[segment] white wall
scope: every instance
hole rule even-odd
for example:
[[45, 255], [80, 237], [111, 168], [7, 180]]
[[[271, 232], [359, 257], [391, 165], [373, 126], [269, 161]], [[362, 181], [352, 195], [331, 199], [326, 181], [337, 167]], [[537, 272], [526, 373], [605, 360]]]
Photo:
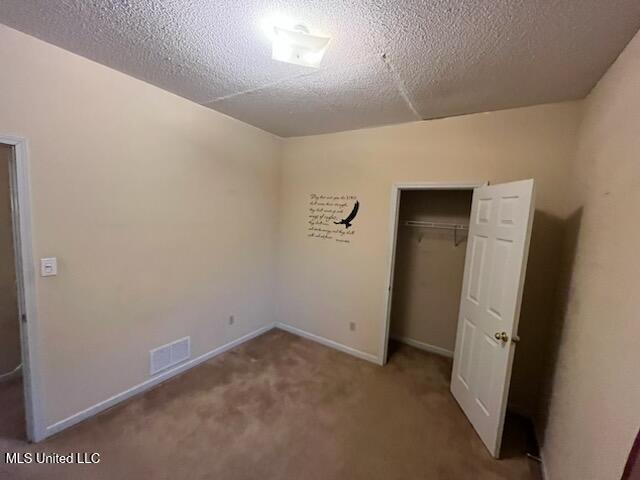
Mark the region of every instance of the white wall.
[[640, 35], [638, 33], [587, 99], [579, 140], [578, 154], [572, 166], [568, 196], [572, 227], [567, 235], [565, 286], [560, 322], [555, 329], [560, 340], [550, 401], [550, 411], [543, 443], [544, 455], [550, 480], [604, 480], [620, 478], [627, 457], [640, 423], [640, 310], [637, 302], [640, 270], [638, 207], [640, 203]]
[[[34, 266], [40, 257], [57, 256], [60, 275], [37, 280], [40, 343], [34, 346], [40, 363], [45, 420], [48, 426], [149, 378], [149, 349], [190, 334], [194, 357], [274, 321], [273, 284], [277, 215], [279, 138], [6, 27], [0, 25], [0, 133], [27, 137], [30, 151], [34, 233]], [[235, 325], [229, 328], [226, 318], [234, 313]]]
[[[565, 215], [564, 200], [569, 163], [575, 152], [576, 136], [580, 115], [580, 102], [570, 102], [386, 127], [284, 140], [280, 211], [278, 320], [373, 355], [380, 355], [389, 272], [387, 260], [390, 238], [390, 204], [392, 184], [411, 181], [446, 182], [490, 181], [496, 183], [533, 177], [537, 184], [537, 207], [520, 331], [522, 339], [516, 355], [512, 401], [525, 410], [533, 410], [539, 384], [539, 359], [547, 342], [544, 326], [550, 317], [555, 290], [554, 283]], [[353, 227], [356, 231], [349, 244], [307, 238], [308, 196], [312, 193], [356, 195], [360, 202], [360, 211]], [[357, 322], [356, 331], [350, 331], [349, 322]]]

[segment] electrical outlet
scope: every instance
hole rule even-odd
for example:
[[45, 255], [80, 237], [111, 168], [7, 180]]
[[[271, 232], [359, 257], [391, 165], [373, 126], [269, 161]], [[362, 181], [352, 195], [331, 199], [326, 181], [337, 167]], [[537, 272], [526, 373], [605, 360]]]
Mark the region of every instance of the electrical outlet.
[[354, 322], [350, 322], [349, 325], [351, 331], [355, 331], [356, 329], [356, 323]]
[[228, 320], [228, 324], [231, 325], [233, 325], [235, 321], [234, 315], [230, 315]]
[[57, 275], [57, 257], [50, 257], [48, 258], [40, 258], [40, 274], [42, 277], [53, 276]]

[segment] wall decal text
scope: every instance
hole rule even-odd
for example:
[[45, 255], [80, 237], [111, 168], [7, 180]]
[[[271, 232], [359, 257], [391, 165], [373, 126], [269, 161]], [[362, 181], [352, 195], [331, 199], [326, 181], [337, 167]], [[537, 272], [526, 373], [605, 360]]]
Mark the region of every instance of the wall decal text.
[[350, 243], [356, 232], [354, 226], [360, 207], [359, 200], [353, 195], [342, 195], [310, 194], [309, 198], [308, 213], [308, 231], [307, 236], [311, 238], [334, 241], [341, 243]]

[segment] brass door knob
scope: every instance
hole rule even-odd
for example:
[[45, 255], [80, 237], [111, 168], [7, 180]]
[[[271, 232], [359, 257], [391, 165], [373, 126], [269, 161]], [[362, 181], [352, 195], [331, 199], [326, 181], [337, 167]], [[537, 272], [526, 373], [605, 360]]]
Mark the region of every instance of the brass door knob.
[[507, 342], [509, 339], [509, 337], [507, 333], [503, 331], [504, 332], [496, 332], [494, 336], [496, 339], [497, 340], [504, 342]]

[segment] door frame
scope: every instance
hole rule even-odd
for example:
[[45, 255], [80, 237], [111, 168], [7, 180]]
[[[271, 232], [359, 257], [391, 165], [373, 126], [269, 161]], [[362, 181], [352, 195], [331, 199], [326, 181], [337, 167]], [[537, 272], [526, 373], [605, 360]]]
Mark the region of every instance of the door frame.
[[29, 158], [27, 140], [22, 137], [0, 134], [0, 142], [13, 148], [9, 161], [11, 204], [16, 278], [17, 283], [23, 381], [24, 391], [26, 430], [28, 440], [34, 442], [42, 440], [45, 436], [41, 382], [36, 348], [38, 335], [38, 326], [36, 284], [36, 271], [33, 254], [31, 199]]
[[385, 312], [385, 318], [382, 325], [381, 338], [381, 344], [379, 348], [378, 361], [379, 365], [386, 365], [388, 358], [388, 347], [391, 318], [392, 296], [394, 279], [396, 256], [397, 236], [399, 216], [400, 198], [402, 191], [407, 190], [472, 190], [490, 183], [486, 181], [478, 181], [476, 182], [448, 182], [444, 183], [436, 182], [406, 182], [394, 183], [391, 190], [390, 209], [390, 233], [389, 250], [387, 256], [387, 262], [388, 282], [386, 287], [385, 298], [386, 307]]

